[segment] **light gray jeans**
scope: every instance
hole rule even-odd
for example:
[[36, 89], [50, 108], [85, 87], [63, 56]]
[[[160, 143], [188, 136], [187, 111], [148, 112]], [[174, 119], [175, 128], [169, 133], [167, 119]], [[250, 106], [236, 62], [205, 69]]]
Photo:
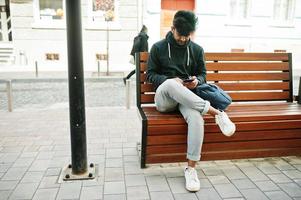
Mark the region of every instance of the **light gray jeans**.
[[195, 161], [199, 161], [204, 135], [204, 121], [202, 115], [208, 112], [210, 104], [209, 102], [202, 99], [180, 83], [173, 79], [168, 79], [159, 86], [156, 91], [155, 98], [155, 104], [158, 111], [163, 112], [168, 112], [176, 110], [178, 107], [182, 115], [186, 121], [188, 125], [187, 153], [187, 159]]

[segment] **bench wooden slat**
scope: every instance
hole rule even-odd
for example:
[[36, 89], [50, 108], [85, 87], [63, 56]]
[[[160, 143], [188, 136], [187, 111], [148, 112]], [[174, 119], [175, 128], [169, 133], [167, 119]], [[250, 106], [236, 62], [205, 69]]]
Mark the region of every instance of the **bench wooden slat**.
[[[248, 132], [238, 132], [240, 135], [240, 137], [234, 136], [231, 138], [223, 136], [220, 134], [213, 134], [205, 135], [204, 141], [203, 145], [207, 146], [203, 148], [203, 151], [209, 152], [212, 151], [216, 151], [223, 150], [218, 148], [218, 147], [225, 148], [225, 142], [232, 142], [228, 145], [234, 144], [232, 146], [234, 151], [237, 145], [241, 145], [245, 147], [244, 145], [250, 141], [254, 142], [258, 141], [260, 148], [281, 147], [273, 145], [277, 145], [277, 141], [287, 140], [298, 146], [301, 145], [297, 142], [301, 140], [301, 136], [300, 133], [301, 129], [297, 129], [299, 130], [294, 130], [290, 131], [284, 130], [284, 132], [277, 131], [277, 132], [270, 131]], [[176, 141], [172, 141], [172, 137], [170, 137], [170, 142], [163, 137], [164, 141], [168, 141], [168, 143], [162, 143], [155, 145], [147, 145], [147, 155], [156, 154], [160, 154], [161, 152], [168, 153], [181, 153], [186, 152], [187, 148], [187, 137], [184, 135], [178, 135], [178, 138], [180, 138], [185, 142], [181, 143], [176, 143]], [[260, 145], [260, 140], [263, 140], [267, 143], [273, 143], [268, 146]], [[216, 148], [213, 149], [212, 145], [216, 145]], [[246, 147], [247, 150], [251, 148]], [[171, 141], [175, 143], [173, 145]]]
[[277, 80], [289, 80], [289, 73], [287, 72], [284, 72], [280, 73], [208, 73], [206, 78], [207, 78], [208, 81], [257, 81], [262, 80], [260, 81]]
[[[251, 90], [289, 90], [289, 82], [273, 82], [259, 83], [255, 82], [251, 83], [243, 83], [239, 82], [241, 83], [214, 83], [226, 91], [232, 91]], [[146, 83], [148, 84], [141, 84], [141, 91], [142, 95], [144, 92], [154, 92], [154, 88], [152, 84]]]
[[[283, 91], [285, 92], [260, 92], [262, 93], [256, 92], [244, 92], [228, 93], [228, 94], [232, 99], [234, 101], [247, 101], [254, 100], [258, 101], [267, 100], [285, 100], [289, 99], [290, 95], [291, 94], [287, 91]], [[154, 103], [154, 94], [141, 94], [141, 102], [144, 103]]]
[[[281, 72], [277, 73], [207, 73], [207, 75], [206, 77], [207, 81], [263, 81], [282, 80], [289, 80], [289, 73], [287, 72]], [[146, 82], [146, 75], [145, 73], [141, 73], [140, 78], [140, 82]]]
[[[246, 150], [226, 151], [206, 152], [202, 152], [201, 156], [201, 160], [203, 161], [210, 160], [224, 160], [225, 158], [232, 159], [246, 158], [267, 157], [283, 156], [296, 155], [300, 155], [301, 149], [301, 147], [297, 147], [295, 148], [280, 148], [266, 149]], [[146, 159], [146, 163], [162, 163], [177, 162], [186, 161], [186, 153], [182, 153], [178, 154], [172, 154], [158, 155], [152, 156], [154, 155], [148, 155]]]
[[260, 92], [262, 93], [257, 92], [253, 92], [229, 93], [228, 94], [232, 99], [234, 101], [243, 101], [258, 100], [256, 101], [265, 100], [284, 100], [289, 99], [289, 97], [290, 93], [286, 91], [284, 92]]
[[[207, 143], [203, 143], [202, 148], [202, 152], [226, 151], [234, 150], [238, 149], [243, 150], [248, 150], [252, 149], [265, 148], [269, 149], [270, 148], [276, 148], [297, 147], [301, 147], [301, 139], [299, 138], [285, 139], [280, 138], [280, 139], [267, 140], [241, 141], [233, 142], [232, 140], [227, 142]], [[187, 148], [186, 143], [175, 145], [168, 145], [168, 144], [157, 146], [147, 146], [147, 152], [150, 154], [157, 154], [153, 152], [175, 153], [181, 153], [186, 152]], [[182, 139], [185, 140], [185, 138]]]
[[[289, 120], [268, 121], [263, 121], [257, 122], [259, 121], [251, 122], [236, 122], [236, 129], [238, 132], [241, 131], [246, 131], [267, 130], [271, 130], [292, 129], [301, 129], [301, 126], [300, 119], [296, 120], [292, 120], [288, 121]], [[207, 124], [205, 122], [205, 132], [206, 134], [211, 133], [219, 133], [221, 132], [219, 128], [215, 123]], [[164, 133], [163, 129], [165, 127], [161, 126], [160, 126], [163, 130], [161, 131], [156, 131], [159, 129], [152, 128], [148, 129], [148, 136], [150, 137], [157, 138], [161, 136], [155, 136], [157, 135], [161, 132], [162, 133]], [[154, 139], [154, 143], [158, 142], [162, 142], [162, 140], [158, 139]], [[175, 129], [169, 127], [171, 132], [176, 132]], [[181, 130], [185, 129], [184, 127], [178, 126], [176, 127], [181, 127]], [[162, 138], [163, 137], [167, 137], [163, 134]], [[166, 130], [168, 126], [172, 125], [168, 125], [165, 129]], [[152, 143], [148, 143], [149, 145]], [[300, 134], [301, 136], [301, 131]]]
[[205, 57], [206, 61], [287, 61], [288, 59], [288, 54], [286, 53], [241, 53], [205, 53]]
[[[274, 71], [281, 70], [279, 71], [289, 70], [289, 65], [287, 62], [277, 63], [232, 63], [218, 63], [220, 62], [212, 63], [208, 62], [207, 64], [206, 62], [206, 67], [207, 71]], [[146, 65], [145, 63], [143, 72], [144, 71], [146, 70]]]
[[[225, 136], [221, 133], [217, 133], [205, 134], [204, 143], [210, 143], [214, 142], [219, 143], [227, 142], [242, 141], [265, 140], [295, 138], [301, 138], [301, 129], [299, 128], [300, 129], [280, 130], [268, 130], [246, 131], [237, 131], [233, 137], [231, 138]], [[167, 146], [169, 145], [171, 147], [175, 145], [185, 145], [187, 142], [187, 134], [176, 134], [172, 135], [167, 135], [149, 136], [148, 138], [148, 142], [147, 146], [156, 148], [157, 146], [159, 152], [159, 147], [160, 145]], [[171, 152], [165, 152], [168, 153], [173, 153]], [[150, 153], [151, 155], [151, 152], [147, 152]]]
[[[289, 66], [288, 62], [274, 63], [258, 63], [260, 62], [254, 63], [221, 63], [217, 62], [213, 63], [212, 62], [208, 62], [207, 61], [206, 66], [207, 71], [284, 71], [289, 70]], [[144, 60], [140, 65], [140, 72], [146, 72], [147, 68], [147, 62], [146, 64]]]
[[[292, 115], [287, 115], [287, 117], [283, 115], [284, 116], [278, 115], [270, 116], [260, 116], [262, 115], [254, 116], [246, 116], [242, 117], [238, 115], [239, 116], [232, 116], [230, 117], [232, 121], [237, 122], [244, 121], [248, 121], [253, 122], [251, 121], [266, 120], [300, 120], [300, 115], [296, 115], [294, 112]], [[165, 117], [152, 116], [148, 117], [148, 123], [150, 126], [153, 125], [165, 125], [163, 124], [177, 125], [186, 124], [186, 123], [182, 116], [180, 115], [177, 117], [173, 117], [168, 119]], [[214, 119], [212, 118], [207, 121], [213, 123], [214, 121]]]

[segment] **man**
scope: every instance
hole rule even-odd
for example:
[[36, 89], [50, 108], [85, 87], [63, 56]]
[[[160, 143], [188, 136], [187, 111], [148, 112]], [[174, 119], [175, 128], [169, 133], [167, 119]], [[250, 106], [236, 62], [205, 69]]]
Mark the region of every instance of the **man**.
[[200, 160], [201, 147], [203, 142], [204, 132], [204, 122], [202, 115], [207, 113], [215, 117], [216, 122], [224, 135], [231, 136], [235, 131], [235, 126], [228, 117], [226, 113], [218, 110], [210, 106], [210, 102], [204, 100], [198, 96], [193, 92], [196, 87], [206, 82], [206, 71], [203, 48], [190, 40], [195, 31], [197, 22], [197, 18], [193, 12], [187, 11], [178, 11], [175, 15], [173, 21], [173, 25], [170, 32], [166, 36], [166, 38], [154, 44], [151, 49], [148, 63], [147, 78], [149, 82], [153, 83], [156, 89], [155, 104], [158, 111], [163, 112], [169, 112], [178, 109], [181, 113], [188, 124], [187, 151], [188, 166], [184, 170], [186, 182], [186, 189], [190, 191], [198, 191], [200, 188], [200, 183], [195, 168], [196, 162]]

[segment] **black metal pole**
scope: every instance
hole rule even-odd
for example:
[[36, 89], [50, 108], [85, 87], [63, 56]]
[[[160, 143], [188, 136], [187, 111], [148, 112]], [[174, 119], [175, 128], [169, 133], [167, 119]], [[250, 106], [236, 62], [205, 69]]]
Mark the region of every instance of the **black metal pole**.
[[72, 164], [72, 174], [80, 175], [87, 172], [87, 158], [86, 135], [85, 108], [84, 82], [83, 67], [82, 42], [82, 36], [81, 13], [81, 0], [66, 0], [66, 10], [67, 32], [68, 56], [68, 70], [69, 92], [69, 106], [70, 120], [71, 142]]

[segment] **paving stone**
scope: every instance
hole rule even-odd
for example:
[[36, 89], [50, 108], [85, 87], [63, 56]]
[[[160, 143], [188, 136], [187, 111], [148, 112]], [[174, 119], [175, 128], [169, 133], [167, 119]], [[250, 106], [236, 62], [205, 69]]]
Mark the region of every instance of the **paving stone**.
[[182, 178], [168, 178], [167, 180], [173, 194], [174, 192], [174, 194], [181, 193], [188, 193], [188, 192], [185, 188], [185, 181], [184, 177], [180, 177]]
[[239, 190], [242, 189], [247, 189], [256, 188], [256, 185], [248, 179], [234, 179], [236, 180], [231, 180], [231, 181]]
[[278, 183], [285, 183], [292, 182], [292, 180], [288, 178], [288, 177], [283, 174], [271, 174], [273, 175], [268, 175], [268, 176], [273, 182]]
[[106, 182], [113, 181], [124, 181], [124, 179], [123, 168], [105, 168], [105, 180]]
[[163, 170], [162, 170], [165, 175], [167, 178], [180, 177], [184, 177], [184, 173], [183, 168], [176, 166], [178, 167], [171, 167], [163, 168]]
[[226, 184], [231, 182], [227, 179], [228, 178], [222, 175], [217, 175], [219, 176], [207, 176], [207, 177], [213, 185], [220, 184]]
[[123, 156], [124, 163], [125, 162], [138, 162], [139, 160], [139, 156]]
[[[175, 200], [198, 200], [198, 199], [195, 193], [185, 193], [183, 194], [175, 194], [174, 197]], [[171, 199], [173, 199], [172, 197]]]
[[115, 195], [104, 195], [104, 200], [126, 200], [126, 195], [124, 194], [119, 194]]
[[269, 180], [269, 178], [265, 175], [258, 169], [255, 167], [250, 166], [246, 167], [242, 167], [242, 165], [240, 168], [247, 176], [249, 178], [253, 181], [262, 181]]
[[22, 152], [19, 158], [35, 158], [37, 156], [38, 152]]
[[126, 175], [125, 178], [125, 182], [127, 187], [132, 186], [141, 186], [146, 185], [145, 177], [142, 175]]
[[222, 170], [227, 177], [231, 180], [238, 179], [245, 179], [247, 178], [245, 174], [238, 168], [235, 166], [226, 166], [228, 167], [223, 167]]
[[222, 170], [221, 170], [217, 168], [204, 168], [202, 169], [205, 175], [208, 176], [213, 176], [222, 175], [223, 174]]
[[294, 182], [296, 182], [301, 188], [301, 179], [295, 179]]
[[121, 158], [122, 156], [122, 149], [106, 149], [106, 158]]
[[135, 148], [123, 148], [123, 155], [128, 155], [126, 156], [132, 155], [133, 156], [138, 155], [137, 149]]
[[0, 183], [0, 190], [12, 190], [17, 186], [18, 182], [19, 181], [5, 181], [1, 180]]
[[22, 179], [22, 178], [27, 170], [27, 168], [10, 168], [5, 174], [2, 178], [1, 180], [18, 180]]
[[10, 197], [10, 199], [32, 199], [35, 192], [38, 186], [38, 183], [21, 183], [17, 185], [17, 186], [13, 192]]
[[141, 168], [140, 167], [139, 163], [135, 162], [127, 162], [129, 163], [124, 163], [124, 170], [126, 175], [129, 174], [143, 174], [143, 172]]
[[270, 197], [269, 198], [269, 199], [274, 200], [289, 200], [293, 199], [289, 197], [285, 192], [281, 191], [272, 191], [268, 192], [265, 192], [266, 196]]
[[82, 187], [81, 196], [80, 194], [80, 199], [84, 200], [95, 199], [102, 199], [103, 193], [103, 187], [101, 186], [91, 186], [89, 187]]
[[43, 177], [43, 178], [40, 183], [39, 188], [56, 188], [60, 186], [57, 182], [58, 178], [58, 176], [51, 176], [47, 177]]
[[25, 173], [25, 174], [23, 178], [22, 177], [21, 183], [40, 183], [41, 179], [42, 180], [44, 173], [45, 172], [29, 172]]
[[48, 189], [38, 189], [34, 195], [33, 200], [55, 200], [58, 192], [59, 188], [50, 188]]
[[174, 200], [173, 196], [171, 192], [166, 192], [163, 191], [159, 192], [150, 192], [150, 196], [151, 198], [149, 199], [156, 200]]
[[281, 159], [282, 160], [277, 160], [274, 165], [279, 169], [282, 170], [294, 170], [295, 168], [287, 162]]
[[202, 188], [197, 192], [196, 193], [196, 194], [198, 198], [198, 199], [203, 200], [221, 200], [221, 198], [217, 192], [214, 188]]
[[36, 160], [51, 160], [55, 154], [57, 152], [46, 151], [48, 152], [39, 152], [39, 153], [36, 158]]
[[255, 182], [255, 183], [261, 191], [265, 191], [263, 192], [267, 191], [280, 190], [280, 189], [276, 184], [271, 181], [261, 181], [259, 182]]
[[34, 160], [34, 158], [19, 158], [19, 160], [18, 158], [12, 166], [13, 167], [23, 167], [25, 168], [30, 166]]
[[166, 179], [165, 176], [147, 176], [146, 179], [147, 185], [150, 192], [165, 191], [170, 191], [170, 189], [169, 187]]
[[125, 192], [125, 183], [120, 181], [116, 182], [105, 182], [104, 185], [104, 194], [124, 194]]
[[30, 168], [29, 167], [29, 171], [46, 171], [49, 166], [50, 160], [35, 160], [32, 164]]
[[301, 197], [301, 187], [294, 183], [282, 183], [277, 185], [280, 186], [282, 190], [283, 190], [291, 197]]
[[7, 172], [11, 165], [12, 164], [0, 164], [0, 172], [2, 173], [6, 173]]
[[287, 176], [292, 179], [301, 179], [301, 171], [297, 170], [290, 170], [286, 171], [283, 171], [283, 173]]
[[20, 154], [21, 153], [3, 153], [3, 154], [0, 158], [0, 162], [1, 164], [5, 164], [12, 163], [16, 161]]
[[12, 192], [13, 191], [9, 191], [8, 189], [8, 191], [2, 190], [4, 191], [0, 190], [0, 200], [7, 200], [9, 196]]
[[260, 169], [264, 174], [277, 174], [282, 172], [271, 164], [266, 162], [262, 163], [260, 163], [255, 166]]
[[268, 200], [268, 199], [263, 192], [256, 188], [254, 189], [244, 189], [240, 190], [244, 197], [249, 200]]
[[57, 195], [57, 199], [78, 199], [80, 196], [81, 187], [81, 183], [77, 182], [73, 182], [71, 183], [67, 183], [61, 184]]
[[61, 172], [62, 169], [60, 168], [48, 168], [45, 174], [45, 176], [59, 176]]
[[242, 196], [238, 190], [237, 190], [233, 184], [219, 184], [221, 185], [216, 185], [214, 186], [215, 188], [222, 198], [229, 198], [238, 197], [242, 197]]
[[211, 183], [210, 182], [207, 178], [202, 178], [198, 179], [200, 180], [200, 188], [208, 188], [212, 187]]
[[147, 188], [147, 186], [136, 186], [132, 187], [128, 187], [126, 188], [127, 192], [127, 200], [135, 200], [150, 199], [149, 194]]
[[107, 168], [118, 168], [123, 167], [123, 163], [122, 159], [118, 158], [111, 158], [109, 159], [110, 158], [106, 159], [105, 163]]

